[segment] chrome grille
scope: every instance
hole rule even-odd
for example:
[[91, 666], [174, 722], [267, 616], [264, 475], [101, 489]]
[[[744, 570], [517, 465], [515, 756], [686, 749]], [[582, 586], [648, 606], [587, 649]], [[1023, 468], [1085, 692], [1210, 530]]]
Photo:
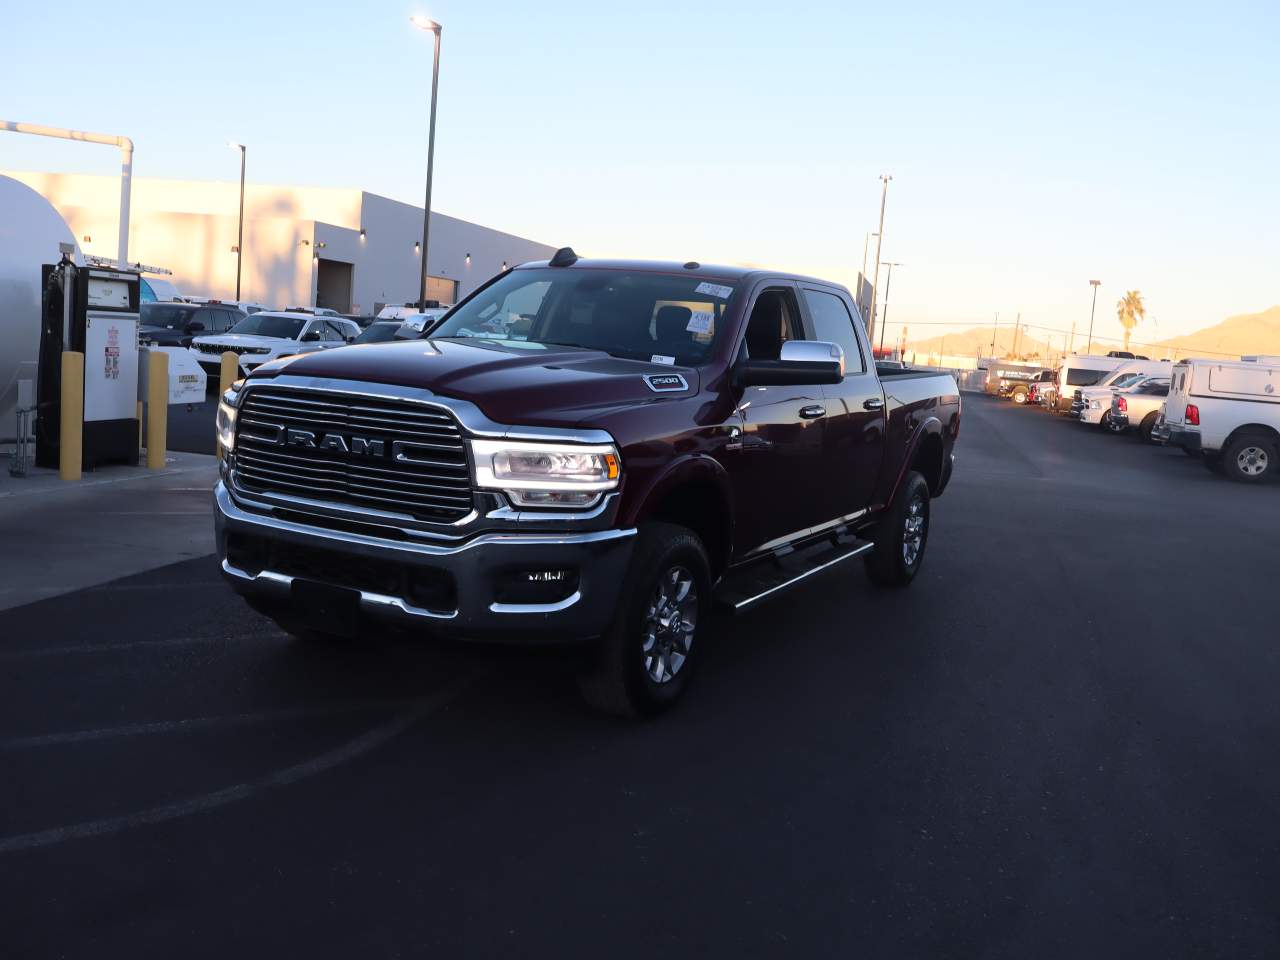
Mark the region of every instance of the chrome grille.
[[[443, 408], [370, 396], [270, 387], [250, 388], [239, 409], [235, 450], [236, 482], [245, 491], [314, 500], [410, 516], [427, 522], [452, 523], [471, 513], [473, 498], [465, 445], [456, 419]], [[361, 446], [365, 452], [351, 452]]]

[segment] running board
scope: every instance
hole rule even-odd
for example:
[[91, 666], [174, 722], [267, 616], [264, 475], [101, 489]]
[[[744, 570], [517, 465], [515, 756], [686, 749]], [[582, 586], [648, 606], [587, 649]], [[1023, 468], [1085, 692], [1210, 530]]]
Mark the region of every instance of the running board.
[[867, 553], [874, 547], [872, 543], [847, 535], [819, 542], [803, 549], [755, 562], [740, 572], [730, 572], [718, 586], [715, 593], [717, 603], [735, 613], [741, 612], [768, 598], [842, 562]]

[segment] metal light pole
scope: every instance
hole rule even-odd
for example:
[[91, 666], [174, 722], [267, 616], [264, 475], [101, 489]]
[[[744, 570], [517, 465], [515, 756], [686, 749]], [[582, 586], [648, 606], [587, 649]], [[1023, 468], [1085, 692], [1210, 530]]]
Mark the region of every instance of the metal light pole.
[[994, 360], [996, 348], [998, 323], [998, 310], [995, 314], [993, 324], [993, 332], [991, 350], [991, 356]]
[[854, 301], [861, 311], [865, 306], [861, 301], [865, 277], [869, 240], [870, 236], [879, 236], [879, 233], [868, 232], [864, 234], [864, 254], [857, 293]]
[[240, 181], [239, 204], [238, 234], [236, 251], [237, 260], [235, 296], [236, 302], [241, 300], [241, 277], [243, 242], [244, 208], [245, 178], [246, 146], [235, 142], [229, 142], [227, 147], [240, 152]]
[[888, 267], [884, 304], [884, 312], [880, 326], [879, 349], [883, 354], [883, 347], [884, 331], [887, 326], [887, 322], [892, 273], [895, 266], [901, 266], [901, 262], [885, 262], [883, 265]]
[[1097, 290], [1100, 285], [1100, 280], [1089, 280], [1093, 290], [1088, 344], [1086, 350], [1087, 355], [1091, 352], [1092, 340], [1092, 332], [1096, 307], [1096, 302]]
[[434, 46], [429, 131], [428, 166], [426, 183], [423, 234], [421, 249], [421, 268], [419, 306], [425, 308], [428, 280], [429, 227], [430, 223], [433, 170], [434, 166], [434, 145], [441, 36], [442, 28], [440, 24], [422, 16], [416, 15], [410, 18], [415, 28], [434, 33]]
[[871, 311], [868, 320], [868, 340], [874, 342], [875, 338], [876, 316], [876, 304], [878, 292], [878, 277], [883, 236], [883, 227], [888, 184], [892, 179], [892, 175], [883, 174], [879, 177], [882, 182], [882, 198], [877, 236], [877, 248], [875, 274], [873, 282]]

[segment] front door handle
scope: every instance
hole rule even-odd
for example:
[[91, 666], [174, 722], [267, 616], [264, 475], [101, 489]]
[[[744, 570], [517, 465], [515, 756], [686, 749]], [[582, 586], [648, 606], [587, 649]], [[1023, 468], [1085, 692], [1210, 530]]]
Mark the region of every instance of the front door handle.
[[877, 397], [872, 397], [864, 401], [863, 406], [865, 410], [872, 411], [882, 410], [884, 406], [884, 399]]
[[826, 415], [825, 407], [816, 404], [803, 407], [799, 412], [800, 417], [804, 419], [815, 419], [823, 417]]

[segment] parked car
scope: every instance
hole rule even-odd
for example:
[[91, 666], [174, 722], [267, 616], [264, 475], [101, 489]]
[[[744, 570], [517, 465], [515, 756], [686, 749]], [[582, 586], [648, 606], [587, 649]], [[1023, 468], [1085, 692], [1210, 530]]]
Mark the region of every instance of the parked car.
[[1126, 389], [1135, 386], [1143, 376], [1163, 376], [1168, 374], [1169, 361], [1153, 361], [1145, 359], [1122, 361], [1114, 370], [1104, 375], [1096, 386], [1076, 388], [1073, 392], [1068, 414], [1087, 422], [1106, 426], [1109, 421], [1110, 391], [1116, 389]]
[[224, 334], [196, 337], [190, 345], [196, 360], [205, 371], [213, 377], [220, 375], [221, 354], [228, 351], [238, 354], [240, 371], [246, 374], [266, 362], [285, 356], [337, 347], [352, 341], [358, 336], [358, 327], [351, 321], [341, 318], [315, 317], [310, 314], [263, 311], [242, 319]]
[[422, 314], [428, 314], [440, 316], [452, 309], [451, 305], [441, 304], [436, 301], [427, 300], [424, 306], [420, 306], [419, 303], [409, 303], [383, 306], [377, 313], [377, 319], [381, 320], [398, 319], [403, 320], [411, 316]]
[[1175, 363], [1165, 414], [1169, 435], [1168, 442], [1202, 458], [1206, 466], [1240, 482], [1253, 483], [1280, 476], [1280, 363], [1191, 359]]
[[1056, 410], [1060, 413], [1069, 413], [1077, 390], [1081, 388], [1097, 386], [1126, 361], [1106, 356], [1070, 354], [1064, 358], [1058, 372]]
[[140, 346], [189, 347], [196, 335], [224, 333], [244, 318], [245, 314], [239, 310], [226, 305], [203, 305], [175, 302], [144, 302], [139, 305], [139, 319], [138, 340]]
[[1028, 382], [1013, 382], [1006, 392], [1001, 394], [1010, 398], [1018, 405], [1031, 404], [1037, 403], [1041, 387], [1054, 381], [1056, 377], [1056, 371], [1042, 370], [1033, 374]]
[[417, 339], [422, 332], [407, 326], [399, 320], [389, 320], [387, 321], [375, 321], [365, 328], [353, 342], [357, 344], [390, 342], [394, 340]]
[[304, 313], [318, 316], [338, 318], [342, 316], [339, 312], [333, 309], [324, 307], [289, 306], [282, 312], [297, 313]]
[[1169, 392], [1170, 378], [1156, 377], [1148, 379], [1133, 389], [1113, 394], [1110, 412], [1110, 425], [1113, 432], [1121, 433], [1133, 429], [1141, 440], [1150, 441]]
[[208, 305], [219, 305], [235, 309], [247, 315], [269, 309], [265, 305], [249, 301], [224, 300], [217, 298], [210, 298], [195, 296], [184, 296], [183, 300], [188, 303]]
[[714, 596], [739, 611], [857, 556], [875, 585], [906, 587], [921, 569], [934, 501], [948, 486], [961, 413], [960, 391], [952, 375], [920, 371], [877, 373], [860, 315], [848, 291], [836, 284], [764, 270], [671, 263], [581, 260], [565, 248], [548, 261], [523, 265], [492, 279], [460, 304], [431, 339], [305, 354], [261, 366], [222, 399], [218, 419], [223, 468], [216, 490], [216, 542], [222, 569], [233, 588], [295, 636], [362, 632], [375, 617], [468, 639], [592, 644], [581, 688], [590, 702], [610, 712], [645, 715], [669, 707], [685, 690]]

